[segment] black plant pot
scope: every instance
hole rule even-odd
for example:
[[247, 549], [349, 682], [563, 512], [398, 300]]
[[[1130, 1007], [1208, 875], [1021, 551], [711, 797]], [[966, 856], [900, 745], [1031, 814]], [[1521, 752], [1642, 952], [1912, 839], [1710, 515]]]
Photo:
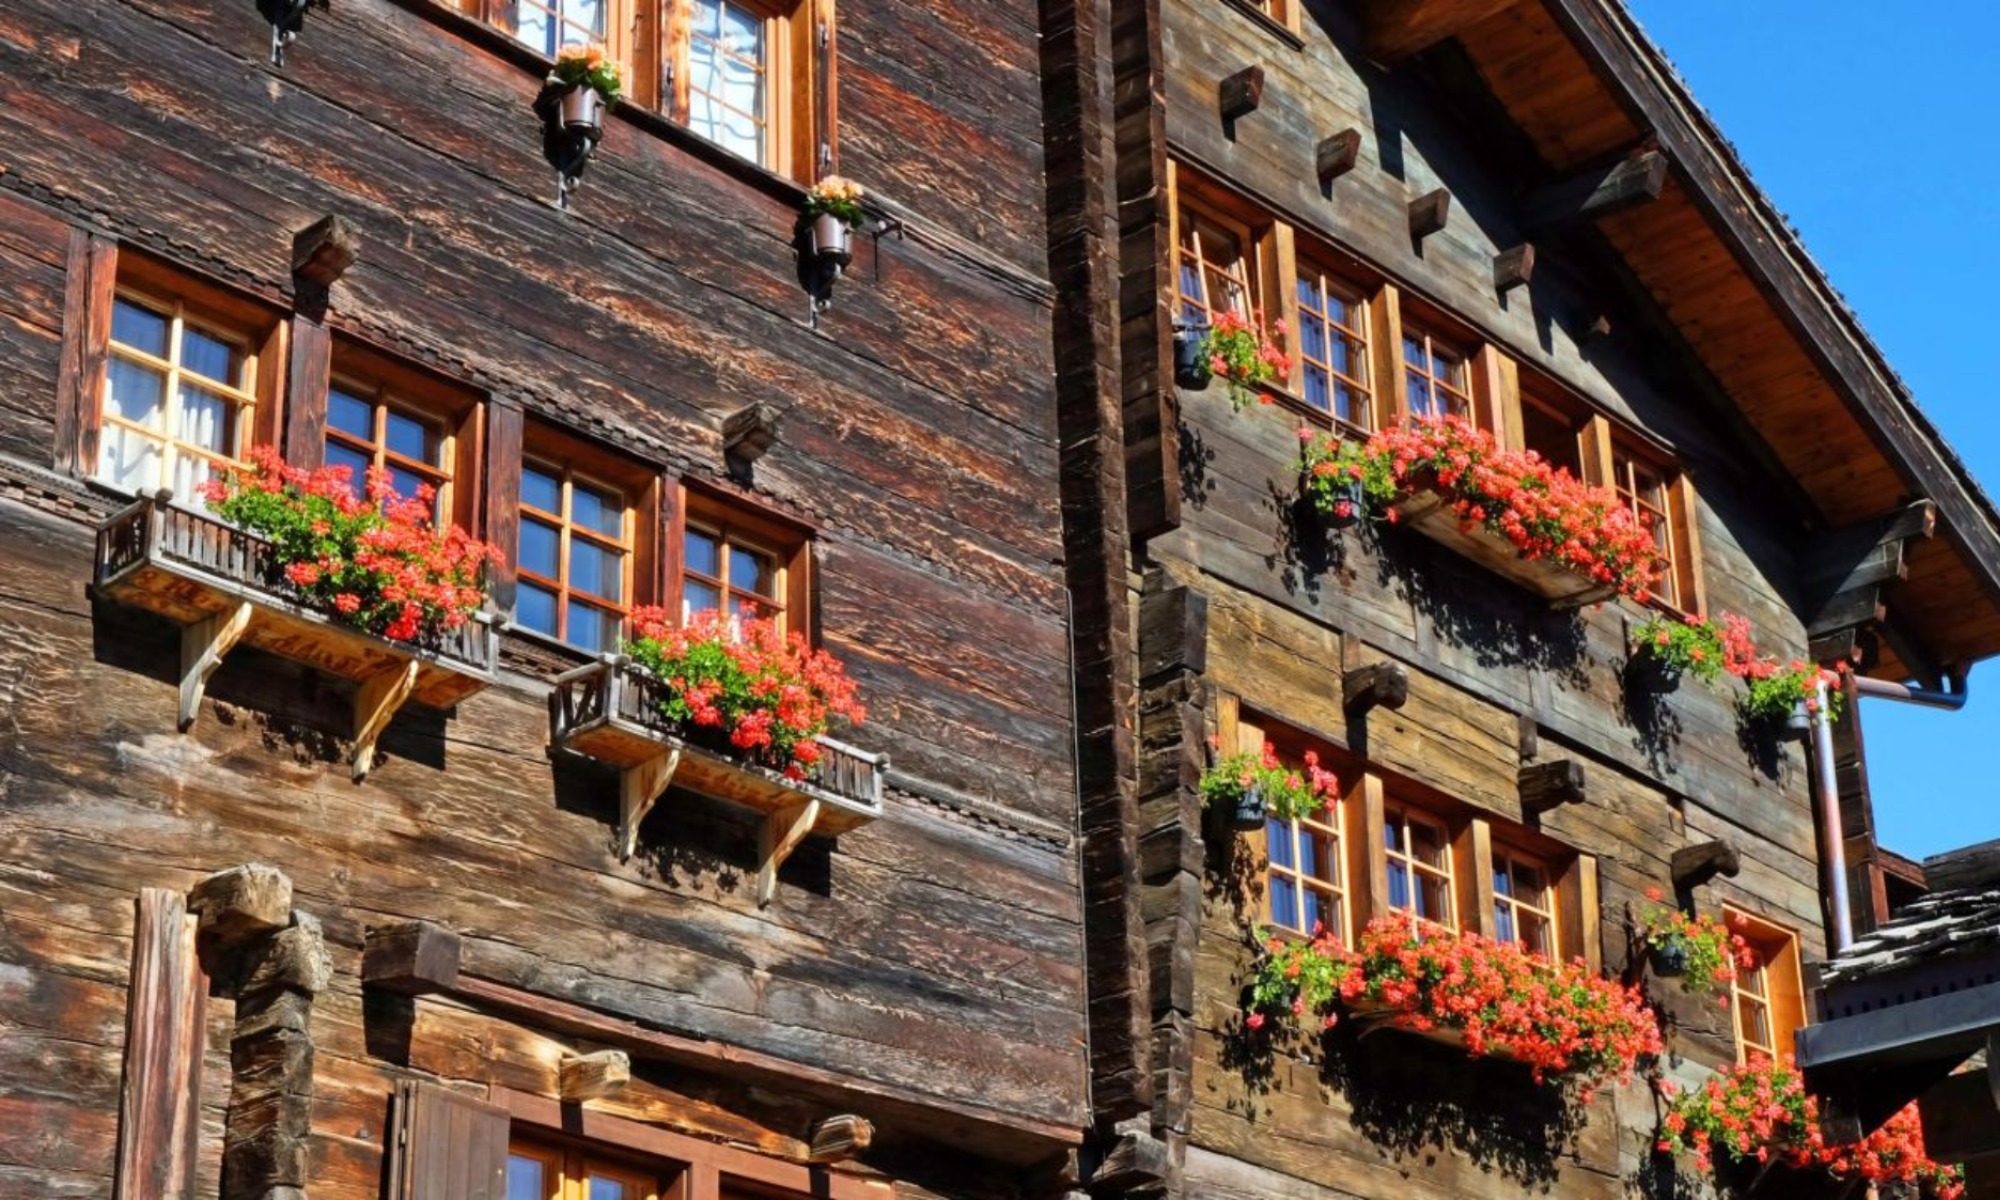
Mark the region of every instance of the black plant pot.
[[1666, 695], [1677, 691], [1681, 682], [1682, 672], [1658, 657], [1643, 651], [1635, 651], [1628, 658], [1624, 668], [1624, 680], [1627, 691], [1655, 695]]
[[1209, 358], [1205, 351], [1205, 344], [1208, 327], [1204, 324], [1191, 324], [1176, 322], [1174, 337], [1174, 365], [1175, 381], [1179, 386], [1194, 389], [1205, 388], [1210, 381], [1212, 373]]
[[1231, 817], [1232, 828], [1246, 832], [1263, 829], [1266, 821], [1266, 812], [1260, 789], [1254, 787], [1246, 790], [1239, 796]]
[[1650, 969], [1655, 976], [1663, 978], [1675, 978], [1685, 975], [1689, 966], [1689, 957], [1686, 945], [1676, 943], [1665, 945], [1649, 945], [1648, 954]]
[[1801, 703], [1794, 708], [1785, 720], [1783, 728], [1788, 734], [1798, 737], [1805, 737], [1810, 731], [1814, 719]]

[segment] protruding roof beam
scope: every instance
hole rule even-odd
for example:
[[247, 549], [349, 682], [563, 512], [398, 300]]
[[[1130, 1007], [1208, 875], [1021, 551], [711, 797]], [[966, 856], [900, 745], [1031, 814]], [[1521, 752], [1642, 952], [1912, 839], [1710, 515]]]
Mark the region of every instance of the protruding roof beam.
[[1511, 8], [1517, 0], [1371, 0], [1366, 5], [1366, 48], [1370, 57], [1381, 63], [1392, 64], [1457, 34], [1471, 25]]
[[1663, 194], [1668, 176], [1668, 158], [1659, 149], [1647, 149], [1611, 165], [1589, 169], [1530, 193], [1522, 204], [1523, 225], [1532, 230], [1543, 230], [1600, 219], [1658, 199]]

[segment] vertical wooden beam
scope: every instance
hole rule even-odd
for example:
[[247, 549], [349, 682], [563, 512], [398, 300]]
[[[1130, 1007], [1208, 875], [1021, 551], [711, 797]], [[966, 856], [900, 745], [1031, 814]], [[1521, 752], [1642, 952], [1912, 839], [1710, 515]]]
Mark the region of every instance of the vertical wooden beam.
[[1408, 383], [1402, 365], [1402, 325], [1398, 290], [1392, 285], [1384, 284], [1371, 307], [1375, 322], [1371, 340], [1371, 395], [1375, 410], [1373, 429], [1387, 428], [1408, 411]]
[[1476, 352], [1472, 365], [1471, 379], [1474, 408], [1473, 419], [1478, 426], [1492, 432], [1502, 446], [1518, 446], [1520, 440], [1518, 398], [1518, 363], [1489, 343], [1485, 344]]
[[1283, 320], [1286, 333], [1280, 340], [1291, 361], [1291, 376], [1282, 381], [1284, 386], [1296, 392], [1303, 390], [1302, 357], [1299, 352], [1298, 269], [1295, 229], [1287, 223], [1274, 221], [1268, 239], [1271, 251], [1266, 277], [1266, 321]]
[[1592, 974], [1601, 971], [1603, 959], [1597, 862], [1594, 856], [1579, 854], [1571, 864], [1559, 888], [1559, 949], [1564, 960], [1581, 957]]
[[1354, 928], [1359, 929], [1368, 921], [1390, 912], [1387, 879], [1378, 850], [1384, 843], [1386, 821], [1385, 798], [1380, 777], [1369, 771], [1361, 776], [1350, 793], [1349, 802], [1360, 836], [1349, 840], [1349, 877], [1362, 883], [1352, 891], [1357, 911], [1353, 915]]
[[1474, 932], [1490, 937], [1495, 936], [1493, 875], [1494, 859], [1490, 824], [1485, 818], [1475, 817], [1469, 821], [1454, 840], [1453, 853], [1458, 892], [1453, 901], [1460, 909], [1459, 929]]
[[[331, 336], [326, 323], [326, 305], [323, 293], [318, 296], [301, 295], [290, 322], [290, 356], [283, 419], [283, 438], [280, 450], [287, 463], [308, 471], [324, 465], [324, 438], [329, 398], [331, 366]], [[357, 490], [363, 481], [354, 480]]]
[[188, 914], [183, 895], [164, 889], [143, 889], [137, 899], [114, 1194], [122, 1200], [193, 1200], [200, 1125], [199, 1087], [206, 1037], [205, 1008], [209, 982], [196, 953], [196, 920]]
[[72, 229], [66, 259], [62, 344], [57, 383], [56, 426], [53, 466], [59, 471], [77, 478], [87, 477], [97, 469], [105, 365], [115, 293], [118, 246], [114, 239], [81, 229]]
[[489, 399], [483, 470], [484, 498], [484, 538], [499, 548], [502, 560], [489, 568], [489, 595], [496, 611], [506, 616], [513, 612], [519, 545], [519, 503], [525, 414], [519, 401], [511, 397], [495, 395]]

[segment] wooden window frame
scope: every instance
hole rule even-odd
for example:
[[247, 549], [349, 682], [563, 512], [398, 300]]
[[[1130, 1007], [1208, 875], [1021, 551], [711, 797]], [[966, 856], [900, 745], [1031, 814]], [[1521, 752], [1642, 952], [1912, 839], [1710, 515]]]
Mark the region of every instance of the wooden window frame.
[[[519, 500], [519, 475], [513, 480], [519, 517], [510, 543], [505, 548], [518, 613], [518, 588], [521, 581], [557, 594], [557, 631], [552, 634], [513, 622], [511, 629], [583, 653], [610, 651], [609, 645], [593, 652], [567, 639], [572, 588], [568, 583], [574, 483], [580, 481], [593, 488], [616, 493], [624, 504], [623, 528], [618, 542], [593, 530], [582, 531], [586, 541], [623, 551], [622, 599], [614, 605], [594, 592], [584, 592], [586, 606], [617, 615], [622, 625], [634, 608], [650, 602], [658, 555], [650, 531], [658, 527], [658, 474], [640, 464], [544, 424], [530, 423], [525, 431], [517, 470], [523, 473], [530, 466], [561, 479], [563, 512], [555, 515]], [[558, 579], [553, 579], [520, 567], [520, 530], [531, 516], [558, 528]]]
[[[1197, 217], [1236, 236], [1240, 244], [1246, 319], [1268, 323], [1283, 315], [1284, 264], [1290, 260], [1290, 228], [1271, 219], [1254, 205], [1169, 160], [1168, 166], [1170, 259], [1168, 284], [1174, 321], [1179, 321], [1184, 298], [1180, 288], [1182, 252], [1181, 231], [1187, 217]], [[1207, 278], [1203, 275], [1203, 310], [1212, 322], [1214, 314], [1226, 310], [1207, 303]], [[1278, 308], [1272, 305], [1273, 297], [1279, 298]], [[1204, 269], [1210, 265], [1204, 256]]]
[[[1449, 912], [1445, 919], [1423, 914], [1420, 919], [1458, 931], [1470, 929], [1459, 887], [1462, 871], [1451, 825], [1447, 820], [1422, 806], [1398, 799], [1390, 799], [1384, 808], [1384, 833], [1392, 826], [1400, 825], [1405, 831], [1397, 850], [1391, 851], [1384, 838], [1374, 853], [1382, 863], [1386, 891], [1392, 861], [1401, 863], [1408, 872], [1410, 907], [1402, 907], [1389, 900], [1386, 911], [1414, 915], [1420, 877], [1427, 876], [1441, 880]], [[1414, 853], [1414, 840], [1407, 830], [1416, 825], [1424, 825], [1434, 830], [1444, 851], [1444, 868], [1419, 861]]]
[[664, 592], [670, 612], [680, 618], [685, 586], [690, 577], [712, 585], [715, 581], [689, 571], [684, 560], [689, 527], [721, 537], [726, 573], [728, 544], [736, 544], [771, 555], [777, 562], [779, 601], [778, 627], [786, 635], [797, 632], [816, 642], [817, 624], [813, 610], [812, 558], [814, 537], [811, 529], [747, 505], [739, 497], [684, 479], [674, 511], [668, 541], [672, 551]]
[[[1724, 920], [1732, 931], [1742, 936], [1760, 960], [1753, 970], [1740, 970], [1729, 988], [1734, 1042], [1739, 1063], [1749, 1062], [1753, 1053], [1780, 1057], [1793, 1052], [1794, 1035], [1810, 1021], [1804, 993], [1801, 940], [1797, 933], [1783, 926], [1762, 919], [1732, 905], [1724, 905]], [[1750, 1041], [1744, 1028], [1743, 1005], [1746, 999], [1763, 1009], [1772, 1040], [1768, 1046]], [[1758, 978], [1764, 990], [1760, 997], [1744, 988], [1749, 978]]]
[[[1495, 880], [1505, 870], [1510, 882], [1510, 894], [1502, 895], [1495, 886], [1492, 907], [1494, 911], [1493, 936], [1500, 939], [1499, 909], [1504, 906], [1512, 911], [1516, 942], [1531, 950], [1536, 950], [1519, 934], [1523, 926], [1521, 913], [1528, 913], [1542, 920], [1548, 931], [1547, 949], [1535, 951], [1560, 962], [1563, 940], [1560, 888], [1561, 875], [1544, 856], [1519, 849], [1509, 843], [1494, 846], [1490, 876]], [[1539, 872], [1543, 880], [1539, 904], [1531, 903], [1519, 895], [1515, 868], [1524, 866]]]
[[[1248, 834], [1254, 851], [1265, 864], [1261, 914], [1267, 928], [1309, 938], [1315, 931], [1304, 923], [1304, 898], [1308, 890], [1318, 895], [1323, 909], [1330, 901], [1336, 918], [1328, 931], [1348, 945], [1357, 927], [1353, 921], [1353, 866], [1355, 850], [1349, 835], [1350, 810], [1354, 807], [1351, 792], [1330, 806], [1328, 821], [1306, 819], [1284, 822], [1268, 816], [1263, 827]], [[1323, 766], [1339, 775], [1346, 757], [1336, 748], [1259, 716], [1243, 713], [1233, 697], [1228, 697], [1226, 724], [1233, 732], [1221, 735], [1240, 753], [1260, 755], [1267, 739], [1289, 761], [1298, 762], [1307, 748], [1318, 752]], [[1324, 834], [1330, 851], [1322, 874], [1306, 875], [1297, 868], [1301, 842], [1312, 832]], [[1299, 898], [1299, 923], [1280, 922], [1273, 909], [1273, 876], [1290, 880]], [[1271, 861], [1269, 838], [1274, 827], [1281, 827], [1292, 840], [1292, 867], [1288, 868]]]
[[[1552, 962], [1583, 961], [1593, 972], [1603, 966], [1597, 859], [1531, 830], [1496, 821], [1483, 812], [1407, 780], [1394, 778], [1335, 743], [1268, 716], [1251, 713], [1235, 693], [1216, 693], [1216, 735], [1219, 745], [1257, 753], [1267, 739], [1283, 754], [1313, 748], [1346, 787], [1334, 813], [1340, 833], [1340, 936], [1347, 945], [1375, 918], [1407, 911], [1389, 905], [1387, 831], [1392, 813], [1403, 812], [1440, 830], [1450, 868], [1447, 888], [1455, 930], [1496, 938], [1494, 865], [1510, 857], [1531, 863], [1543, 870], [1551, 943], [1547, 958]], [[1261, 867], [1256, 877], [1262, 881], [1261, 916], [1277, 937], [1304, 938], [1310, 932], [1275, 924], [1270, 909], [1269, 821], [1264, 827], [1243, 834]]]
[[[1698, 503], [1687, 474], [1679, 465], [1604, 418], [1597, 418], [1604, 431], [1600, 438], [1604, 479], [1643, 521], [1645, 511], [1655, 509], [1638, 499], [1632, 464], [1643, 465], [1660, 479], [1661, 502], [1655, 519], [1664, 526], [1671, 596], [1658, 587], [1648, 592], [1649, 602], [1672, 613], [1700, 616], [1707, 611], [1699, 564]], [[1618, 469], [1621, 456], [1628, 468], [1622, 472]]]
[[[609, 57], [621, 63], [627, 79], [632, 78], [634, 29], [639, 22], [639, 14], [647, 4], [659, 0], [600, 0], [606, 11], [606, 31], [603, 40], [588, 39], [580, 44], [559, 36], [574, 26], [560, 17], [562, 9], [578, 0], [525, 0], [530, 4], [547, 12], [558, 25], [557, 51], [571, 44], [600, 45]], [[517, 44], [552, 61], [556, 54], [521, 40], [514, 29], [503, 23], [502, 13], [511, 8], [517, 0], [451, 0], [459, 9], [483, 23], [505, 34]]]
[[[1459, 401], [1457, 414], [1470, 422], [1479, 423], [1479, 406], [1475, 394], [1475, 370], [1480, 344], [1477, 340], [1467, 341], [1454, 337], [1449, 333], [1436, 333], [1437, 326], [1428, 321], [1404, 321], [1396, 350], [1403, 374], [1403, 386], [1399, 389], [1403, 416], [1418, 417], [1410, 384], [1411, 375], [1421, 376], [1426, 382], [1433, 398], [1443, 393]], [[1456, 357], [1460, 366], [1462, 386], [1449, 385], [1437, 372], [1440, 350], [1448, 357]], [[1413, 339], [1422, 345], [1424, 359], [1421, 368], [1408, 359], [1408, 343]], [[1453, 415], [1447, 412], [1427, 414], [1432, 416]], [[1471, 346], [1461, 351], [1459, 346]]]
[[[427, 476], [444, 475], [445, 481], [439, 490], [439, 513], [468, 533], [478, 533], [480, 500], [483, 491], [485, 408], [478, 393], [359, 344], [341, 340], [335, 342], [326, 387], [320, 390], [327, 408], [316, 415], [322, 449], [314, 461], [324, 464], [324, 444], [330, 439], [369, 454], [376, 465], [389, 465], [391, 458], [383, 438], [387, 409], [395, 408], [443, 428], [442, 470], [395, 457], [395, 464]], [[370, 400], [375, 427], [373, 448], [362, 446], [356, 438], [330, 427], [331, 392], [335, 390]]]
[[[1370, 289], [1354, 281], [1352, 273], [1329, 266], [1321, 255], [1302, 251], [1294, 254], [1283, 273], [1288, 279], [1284, 286], [1286, 327], [1293, 332], [1293, 367], [1288, 386], [1298, 407], [1330, 428], [1364, 437], [1379, 426], [1380, 401], [1377, 366], [1377, 336], [1381, 320], [1379, 311], [1388, 301], [1382, 288]], [[1362, 379], [1333, 370], [1330, 349], [1326, 362], [1317, 364], [1329, 375], [1329, 407], [1322, 409], [1308, 398], [1305, 326], [1307, 308], [1300, 296], [1301, 286], [1311, 283], [1321, 305], [1317, 319], [1326, 325], [1329, 349], [1336, 334], [1343, 334], [1357, 342]], [[1326, 297], [1337, 292], [1350, 307], [1355, 318], [1351, 326], [1336, 324], [1326, 312]], [[1331, 407], [1334, 392], [1343, 383], [1355, 397], [1355, 416], [1343, 419]]]
[[[275, 444], [286, 363], [287, 325], [282, 312], [157, 260], [121, 250], [114, 242], [85, 238], [82, 258], [73, 250], [69, 264], [84, 306], [65, 315], [66, 371], [72, 352], [78, 365], [74, 384], [60, 390], [74, 411], [57, 419], [59, 428], [73, 427], [73, 434], [59, 435], [58, 458], [73, 452], [76, 476], [118, 491], [101, 473], [107, 425], [127, 428], [162, 446], [161, 475], [150, 490], [171, 486], [175, 456], [182, 452], [213, 462], [240, 466], [254, 447]], [[243, 383], [233, 388], [202, 377], [204, 388], [224, 394], [238, 406], [234, 455], [220, 455], [182, 442], [172, 434], [183, 329], [190, 326], [237, 347], [243, 356]], [[120, 356], [162, 373], [164, 422], [158, 433], [107, 413], [109, 367]], [[165, 360], [112, 342], [113, 317], [119, 300], [127, 300], [169, 317], [169, 357]], [[180, 503], [194, 503], [195, 497], [180, 496]]]
[[626, 1186], [626, 1200], [660, 1200], [668, 1194], [672, 1177], [680, 1171], [677, 1163], [664, 1171], [638, 1161], [634, 1157], [575, 1139], [553, 1139], [545, 1134], [533, 1133], [509, 1136], [508, 1156], [528, 1158], [541, 1163], [550, 1177], [551, 1190], [538, 1200], [591, 1200], [590, 1181], [600, 1178], [613, 1179]]

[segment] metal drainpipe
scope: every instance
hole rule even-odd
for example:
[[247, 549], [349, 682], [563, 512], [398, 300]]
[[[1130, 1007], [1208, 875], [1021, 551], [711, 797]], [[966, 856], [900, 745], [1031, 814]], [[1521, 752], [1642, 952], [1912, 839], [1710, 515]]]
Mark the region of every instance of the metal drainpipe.
[[[1852, 943], [1853, 933], [1844, 844], [1844, 830], [1841, 817], [1826, 684], [1823, 679], [1817, 686], [1817, 710], [1811, 723], [1824, 843], [1823, 852], [1831, 878], [1831, 899], [1834, 909], [1834, 954], [1843, 951]], [[1857, 699], [1866, 696], [1893, 700], [1951, 711], [1963, 709], [1969, 697], [1969, 673], [1961, 668], [1950, 675], [1951, 692], [1932, 691], [1857, 675], [1850, 676]]]

